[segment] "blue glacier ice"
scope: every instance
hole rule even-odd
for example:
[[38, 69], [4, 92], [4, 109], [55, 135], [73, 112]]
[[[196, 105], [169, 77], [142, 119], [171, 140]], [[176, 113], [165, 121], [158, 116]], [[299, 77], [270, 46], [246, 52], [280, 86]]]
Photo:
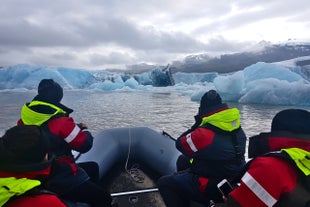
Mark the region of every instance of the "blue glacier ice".
[[[266, 104], [283, 105], [310, 106], [310, 87], [309, 68], [305, 69], [295, 65], [291, 62], [279, 63], [269, 63], [259, 62], [234, 73], [220, 74], [215, 72], [209, 73], [176, 73], [172, 74], [172, 78], [173, 84], [164, 82], [166, 81], [161, 73], [166, 72], [155, 67], [153, 70], [139, 74], [130, 74], [123, 72], [113, 72], [102, 70], [94, 70], [78, 69], [59, 67], [53, 67], [22, 65], [17, 65], [0, 68], [0, 91], [15, 90], [36, 90], [39, 81], [44, 78], [52, 78], [63, 86], [65, 90], [94, 90], [99, 91], [140, 90], [152, 90], [156, 92], [176, 92], [182, 95], [189, 96], [192, 101], [199, 101], [204, 92], [210, 89], [216, 89], [221, 95], [224, 101], [247, 103]], [[156, 86], [168, 86], [166, 87], [154, 87]]]

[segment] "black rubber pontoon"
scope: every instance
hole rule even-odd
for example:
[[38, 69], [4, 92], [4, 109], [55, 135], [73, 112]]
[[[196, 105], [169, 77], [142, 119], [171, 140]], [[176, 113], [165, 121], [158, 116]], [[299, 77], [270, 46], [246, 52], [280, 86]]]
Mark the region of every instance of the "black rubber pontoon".
[[147, 207], [165, 207], [160, 195], [156, 187], [156, 181], [160, 176], [176, 172], [176, 161], [180, 153], [175, 147], [175, 142], [172, 138], [147, 127], [131, 127], [127, 128], [115, 128], [104, 130], [95, 136], [92, 149], [78, 158], [77, 163], [82, 162], [95, 161], [99, 166], [99, 173], [102, 186], [108, 189], [120, 207], [126, 206]]

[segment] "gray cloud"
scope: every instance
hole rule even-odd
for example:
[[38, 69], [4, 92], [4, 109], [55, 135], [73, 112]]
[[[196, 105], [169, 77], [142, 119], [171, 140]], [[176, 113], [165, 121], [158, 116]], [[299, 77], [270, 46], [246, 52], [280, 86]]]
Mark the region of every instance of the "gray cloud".
[[[251, 45], [263, 40], [270, 41], [263, 27], [250, 31], [244, 32], [243, 28], [265, 21], [270, 21], [274, 19], [282, 19], [288, 26], [298, 24], [305, 28], [309, 27], [310, 16], [310, 4], [308, 0], [293, 1], [289, 0], [260, 1], [252, 0], [238, 0], [233, 2], [206, 0], [196, 0], [190, 1], [184, 0], [176, 1], [152, 0], [148, 1], [134, 0], [125, 1], [93, 0], [89, 1], [77, 0], [58, 0], [48, 1], [26, 0], [21, 1], [15, 0], [2, 0], [0, 6], [0, 65], [24, 63], [85, 68], [103, 68], [107, 66], [118, 66], [145, 62], [164, 65], [180, 57], [197, 53], [219, 54], [221, 53], [242, 51]], [[308, 30], [303, 30], [304, 34], [296, 33], [296, 37], [292, 36], [291, 38], [303, 38], [307, 39], [310, 35]], [[240, 29], [240, 39], [232, 39], [229, 32], [233, 31], [238, 33]], [[263, 39], [246, 39], [253, 34], [257, 34]], [[279, 41], [287, 37], [282, 37], [279, 33]]]

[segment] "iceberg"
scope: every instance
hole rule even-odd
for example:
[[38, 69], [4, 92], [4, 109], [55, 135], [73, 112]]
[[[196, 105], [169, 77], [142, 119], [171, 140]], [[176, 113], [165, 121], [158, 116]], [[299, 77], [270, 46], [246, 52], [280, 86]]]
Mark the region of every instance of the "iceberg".
[[266, 104], [283, 105], [310, 106], [310, 83], [309, 66], [299, 66], [292, 64], [293, 61], [282, 63], [269, 63], [259, 62], [236, 72], [224, 74], [220, 74], [216, 72], [206, 73], [190, 73], [178, 72], [172, 74], [169, 65], [164, 68], [154, 68], [153, 70], [139, 74], [129, 74], [125, 72], [118, 72], [78, 69], [59, 67], [53, 67], [22, 65], [17, 65], [0, 68], [0, 90], [36, 90], [37, 86], [41, 79], [46, 78], [51, 78], [58, 82], [63, 86], [65, 90], [94, 90], [99, 91], [130, 90], [150, 90], [168, 92], [176, 92], [181, 94], [190, 96], [192, 101], [199, 101], [201, 97], [207, 90], [214, 89], [220, 93], [224, 101], [244, 103]]

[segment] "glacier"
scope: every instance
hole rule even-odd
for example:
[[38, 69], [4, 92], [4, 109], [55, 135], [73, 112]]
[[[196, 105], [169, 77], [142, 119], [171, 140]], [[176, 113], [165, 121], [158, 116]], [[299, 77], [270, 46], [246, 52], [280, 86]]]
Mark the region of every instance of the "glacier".
[[114, 72], [103, 70], [90, 70], [59, 67], [33, 66], [25, 64], [14, 65], [0, 68], [0, 91], [19, 90], [36, 90], [37, 86], [41, 79], [47, 78], [51, 78], [58, 82], [65, 90], [86, 90], [107, 91], [142, 90], [160, 92], [176, 92], [182, 95], [189, 96], [192, 101], [199, 101], [201, 97], [207, 90], [214, 89], [218, 91], [222, 97], [224, 101], [231, 102], [261, 104], [310, 106], [310, 90], [309, 65], [302, 68], [293, 64], [294, 60], [278, 63], [269, 63], [259, 62], [236, 72], [224, 74], [220, 74], [215, 72], [209, 73], [184, 73], [178, 72], [172, 74], [173, 84], [169, 84], [163, 83], [161, 72], [166, 72], [155, 68], [148, 72], [137, 74], [130, 74], [127, 72]]

